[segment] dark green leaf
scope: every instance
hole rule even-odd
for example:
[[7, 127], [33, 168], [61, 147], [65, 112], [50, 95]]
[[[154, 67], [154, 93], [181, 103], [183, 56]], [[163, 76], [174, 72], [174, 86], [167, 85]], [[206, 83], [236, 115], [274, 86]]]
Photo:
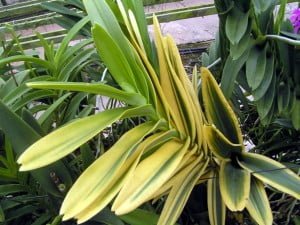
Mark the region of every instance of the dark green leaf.
[[[40, 139], [40, 136], [18, 116], [10, 110], [0, 101], [0, 127], [4, 132], [6, 136], [10, 139], [15, 151], [18, 156], [28, 147], [39, 139]], [[62, 195], [58, 190], [53, 181], [51, 180], [50, 175], [52, 173], [56, 173], [57, 176], [61, 178], [61, 182], [65, 184], [68, 190], [72, 183], [72, 180], [69, 174], [67, 169], [62, 162], [57, 162], [50, 166], [37, 170], [31, 172], [32, 176], [36, 179], [45, 190], [50, 193], [57, 196], [61, 196]]]
[[246, 62], [246, 75], [249, 86], [254, 90], [259, 87], [259, 86], [262, 82], [265, 76], [266, 71], [266, 67], [267, 55], [266, 57], [267, 49], [267, 45], [262, 49], [257, 48], [259, 47], [253, 47]]
[[248, 26], [248, 22], [249, 12], [243, 13], [239, 8], [235, 7], [230, 11], [230, 12], [226, 19], [226, 24], [225, 28], [226, 30], [226, 34], [230, 42], [234, 45], [240, 42], [246, 31]]

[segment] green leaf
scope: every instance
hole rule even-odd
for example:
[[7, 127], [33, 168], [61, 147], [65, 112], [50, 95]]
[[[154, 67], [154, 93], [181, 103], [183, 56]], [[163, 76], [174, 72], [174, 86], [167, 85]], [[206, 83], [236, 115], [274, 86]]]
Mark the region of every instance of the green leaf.
[[[3, 102], [7, 105], [12, 105], [16, 100], [20, 100], [20, 98], [23, 98], [25, 94], [32, 90], [23, 83], [19, 86], [14, 88], [8, 93], [3, 97]], [[27, 81], [27, 82], [42, 81], [50, 80], [51, 78], [51, 76], [39, 76], [41, 77], [36, 77], [32, 79], [28, 80]]]
[[223, 69], [221, 81], [221, 89], [227, 99], [231, 99], [230, 98], [232, 94], [237, 77], [240, 71], [244, 65], [247, 59], [249, 54], [249, 50], [246, 50], [239, 58], [235, 60], [229, 55], [227, 58]]
[[207, 200], [208, 208], [209, 220], [211, 225], [225, 225], [226, 213], [226, 207], [222, 199], [221, 192], [220, 194], [219, 179], [218, 175], [216, 172], [212, 171], [210, 174], [207, 185]]
[[286, 9], [287, 1], [288, 0], [281, 0], [280, 3], [280, 5], [277, 15], [274, 26], [274, 30], [276, 34], [279, 34], [281, 26], [285, 18]]
[[234, 61], [235, 60], [236, 60], [244, 55], [245, 51], [247, 51], [252, 46], [254, 41], [253, 40], [251, 37], [250, 32], [251, 34], [251, 22], [250, 24], [249, 22], [248, 27], [245, 33], [239, 42], [235, 44], [230, 43], [230, 55]]
[[4, 222], [5, 220], [5, 214], [1, 205], [0, 203], [0, 222]]
[[74, 58], [75, 53], [76, 54], [84, 48], [89, 45], [93, 43], [93, 42], [92, 38], [88, 38], [90, 39], [82, 40], [77, 44], [76, 44], [73, 46], [68, 46], [68, 47], [62, 55], [58, 63], [57, 69], [58, 68], [60, 71], [60, 68], [63, 68], [67, 62]]
[[88, 144], [87, 142], [86, 144], [85, 144], [80, 147], [80, 151], [83, 163], [84, 170], [85, 169], [87, 169], [95, 160], [95, 156], [92, 150]]
[[278, 113], [281, 114], [288, 109], [289, 105], [289, 103], [291, 92], [289, 83], [285, 84], [283, 83], [279, 85], [277, 93], [277, 101]]
[[16, 55], [18, 56], [11, 56], [6, 58], [0, 59], [0, 67], [9, 63], [24, 61], [25, 62], [31, 62], [39, 65], [45, 68], [51, 70], [49, 71], [53, 71], [55, 70], [55, 66], [50, 62], [34, 57], [30, 56], [20, 55]]
[[264, 182], [277, 189], [288, 194], [289, 194], [298, 199], [300, 199], [300, 178], [293, 172], [282, 164], [265, 156], [257, 154], [249, 153], [243, 153], [238, 160], [239, 165], [245, 169], [252, 173], [252, 175]]
[[253, 0], [252, 2], [254, 6], [255, 12], [258, 14], [260, 14], [265, 11], [272, 5], [273, 1], [274, 0]]
[[103, 210], [91, 219], [91, 221], [94, 221], [102, 223], [100, 224], [111, 225], [125, 225], [120, 218], [115, 215], [108, 207], [105, 207]]
[[77, 120], [59, 129], [58, 129], [44, 137], [32, 145], [19, 157], [18, 161], [21, 165], [20, 170], [23, 171], [39, 168], [54, 162], [67, 155], [92, 138], [105, 128], [117, 120], [135, 115], [144, 116], [152, 113], [152, 107], [147, 105], [136, 108], [118, 108], [102, 112], [95, 115], [80, 119]]
[[241, 153], [243, 150], [243, 145], [239, 144], [235, 144], [230, 142], [216, 127], [204, 125], [204, 136], [211, 151], [219, 158], [223, 160], [230, 160], [230, 159], [234, 154]]
[[1, 197], [8, 195], [14, 194], [15, 193], [22, 192], [26, 191], [26, 186], [25, 186], [18, 184], [6, 184], [4, 185], [0, 185], [0, 196], [3, 196]]
[[51, 215], [50, 217], [49, 213], [44, 213], [46, 214], [43, 214], [30, 225], [45, 225], [47, 221], [48, 222], [51, 218]]
[[[109, 36], [109, 33], [97, 24], [93, 26], [92, 32], [95, 44], [100, 54], [102, 59], [114, 78], [117, 82], [125, 91], [132, 92], [137, 92], [137, 85], [133, 76], [133, 73], [130, 65], [120, 46], [119, 47], [115, 41], [116, 37]], [[125, 43], [128, 45], [130, 43]]]
[[[43, 124], [54, 112], [64, 101], [66, 99], [72, 94], [70, 93], [68, 93], [64, 95], [59, 98], [52, 104], [51, 105], [47, 110], [42, 113], [38, 119], [39, 124], [43, 125]], [[28, 83], [26, 84], [29, 86], [31, 86]], [[48, 89], [50, 89], [49, 87]]]
[[[68, 106], [66, 110], [65, 114], [61, 123], [64, 124], [68, 123], [74, 119], [76, 119], [78, 114], [78, 109], [79, 109], [81, 105], [84, 100], [87, 100], [89, 94], [80, 92], [72, 96], [71, 100], [68, 102]], [[47, 124], [47, 122], [44, 123]]]
[[120, 216], [119, 217], [125, 222], [131, 225], [157, 225], [158, 219], [159, 219], [159, 215], [158, 215], [153, 212], [147, 211], [139, 208], [127, 214]]
[[226, 19], [225, 31], [228, 38], [232, 45], [233, 44], [234, 45], [240, 42], [240, 41], [246, 32], [247, 31], [249, 16], [249, 12], [244, 13], [244, 12], [239, 9], [238, 7], [234, 7], [229, 13]]
[[202, 85], [202, 93], [206, 116], [209, 124], [215, 125], [217, 129], [221, 131], [226, 138], [232, 143], [237, 144], [243, 144], [242, 135], [237, 118], [218, 85], [213, 76], [207, 69], [203, 68], [201, 69]]
[[[0, 120], [0, 128], [4, 131], [5, 135], [9, 138], [12, 144], [17, 155], [23, 153], [26, 148], [38, 140], [41, 137], [18, 116], [10, 110], [0, 101], [0, 118], [6, 118]], [[31, 173], [34, 178], [38, 181], [44, 190], [56, 196], [60, 196], [62, 195], [58, 190], [56, 186], [50, 177], [50, 173], [54, 173], [61, 178], [61, 182], [65, 184], [67, 189], [71, 186], [72, 180], [69, 173], [67, 169], [62, 162], [58, 162], [50, 166], [39, 170], [32, 171]]]
[[28, 109], [24, 108], [22, 110], [22, 118], [30, 127], [34, 129], [36, 133], [37, 133], [41, 136], [44, 136], [45, 134], [44, 130], [42, 128], [36, 119]]
[[[113, 37], [116, 42], [116, 43], [120, 48], [124, 49], [124, 51], [129, 53], [130, 51], [129, 43], [122, 31], [122, 30], [117, 20], [116, 16], [108, 4], [110, 4], [106, 1], [88, 0], [84, 0], [83, 2], [89, 17], [93, 25], [97, 25], [103, 29], [108, 35], [109, 36]], [[102, 38], [103, 37], [99, 36], [96, 38], [102, 39]], [[95, 39], [95, 42], [99, 40]]]
[[46, 9], [52, 12], [58, 12], [56, 13], [61, 14], [75, 17], [79, 17], [78, 13], [75, 13], [77, 12], [66, 7], [65, 8], [63, 2], [41, 2], [41, 6]]
[[46, 90], [36, 90], [36, 91], [28, 93], [23, 96], [23, 98], [18, 99], [11, 107], [12, 111], [16, 112], [16, 111], [36, 100], [39, 100], [45, 98], [56, 96], [56, 93], [52, 92], [54, 91]]
[[260, 225], [272, 225], [273, 220], [272, 211], [270, 207], [269, 200], [264, 187], [263, 183], [257, 179], [253, 178], [251, 180], [251, 185], [249, 198], [246, 207], [250, 215], [253, 219], [255, 221]]
[[265, 73], [264, 78], [260, 84], [256, 89], [252, 91], [252, 95], [253, 95], [255, 101], [257, 101], [261, 99], [266, 93], [269, 89], [270, 86], [273, 79], [272, 79], [274, 75], [274, 57], [272, 54], [270, 58], [269, 56], [267, 59]]
[[89, 48], [81, 51], [75, 56], [72, 57], [64, 67], [60, 69], [58, 76], [58, 80], [61, 81], [68, 81], [73, 71], [87, 60], [89, 59], [92, 54], [96, 52], [93, 48]]
[[19, 85], [27, 78], [31, 71], [32, 70], [24, 70], [22, 71], [17, 73], [12, 76], [14, 77], [9, 78], [5, 83], [0, 89], [0, 98], [2, 98], [2, 99], [8, 95], [13, 91], [14, 91], [16, 87], [19, 87], [16, 85]]
[[250, 187], [250, 173], [237, 165], [234, 165], [235, 162], [230, 161], [228, 162], [223, 161], [221, 163], [219, 175], [220, 177], [220, 189], [223, 200], [227, 207], [232, 211], [241, 211], [245, 208], [247, 201], [249, 197]]
[[258, 49], [258, 47], [253, 47], [246, 62], [246, 75], [249, 86], [254, 90], [259, 87], [259, 86], [262, 82], [264, 80], [266, 69], [267, 55], [266, 57], [267, 49], [267, 45], [262, 49]]
[[66, 50], [69, 44], [69, 43], [82, 28], [89, 22], [89, 18], [87, 17], [82, 18], [79, 22], [75, 24], [65, 37], [60, 44], [60, 45], [55, 56], [54, 61], [55, 59], [55, 64], [58, 65], [61, 59], [62, 60], [63, 60], [62, 57]]
[[103, 95], [112, 98], [114, 98], [132, 105], [142, 105], [146, 104], [146, 100], [142, 95], [135, 93], [123, 91], [102, 83], [89, 83], [69, 82], [36, 82], [32, 83], [27, 83], [28, 86], [32, 88], [45, 89], [64, 90], [73, 91], [77, 91], [95, 94]]
[[300, 130], [300, 100], [296, 100], [294, 104], [294, 106], [292, 112], [292, 123], [296, 130]]
[[276, 78], [277, 77], [273, 76], [272, 81], [267, 91], [263, 97], [257, 101], [255, 102], [257, 106], [257, 110], [259, 114], [260, 118], [260, 119], [264, 119], [272, 109], [276, 89], [275, 88], [276, 82]]

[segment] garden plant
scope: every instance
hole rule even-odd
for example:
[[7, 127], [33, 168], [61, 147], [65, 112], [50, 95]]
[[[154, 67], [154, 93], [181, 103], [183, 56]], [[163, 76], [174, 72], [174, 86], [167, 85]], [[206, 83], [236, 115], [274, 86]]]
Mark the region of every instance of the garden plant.
[[[63, 223], [114, 224], [148, 225], [152, 224], [169, 225], [176, 224], [194, 189], [199, 185], [206, 188], [206, 198], [196, 200], [207, 204], [210, 225], [225, 225], [227, 209], [232, 212], [247, 211], [254, 222], [261, 225], [272, 225], [273, 217], [266, 187], [287, 194], [296, 202], [300, 197], [300, 177], [286, 165], [256, 151], [246, 149], [243, 118], [235, 116], [243, 113], [244, 107], [252, 107], [242, 91], [252, 92], [262, 126], [270, 125], [278, 114], [291, 118], [293, 132], [298, 136], [299, 122], [297, 90], [300, 86], [297, 82], [297, 63], [286, 61], [282, 54], [296, 55], [298, 41], [293, 40], [291, 32], [285, 31], [286, 38], [279, 35], [284, 26], [282, 12], [285, 5], [283, 1], [274, 25], [265, 21], [272, 21], [274, 6], [270, 0], [263, 4], [259, 1], [215, 1], [220, 17], [219, 43], [212, 46], [211, 54], [205, 56], [208, 63], [221, 56], [221, 69], [215, 78], [221, 80], [221, 88], [208, 68], [195, 69], [190, 78], [185, 71], [176, 44], [170, 35], [162, 36], [159, 21], [153, 15], [154, 39], [149, 36], [142, 2], [133, 0], [83, 0], [86, 13], [70, 31], [57, 50], [38, 34], [45, 50], [45, 60], [32, 56], [7, 54], [0, 61], [0, 67], [25, 60], [24, 69], [8, 78], [1, 78], [0, 107], [1, 151], [6, 153], [0, 162], [7, 168], [1, 168], [1, 178], [5, 177], [4, 185], [0, 185], [0, 194], [18, 199], [24, 214], [35, 210], [34, 216], [29, 216], [35, 225], [48, 223], [57, 224]], [[106, 96], [119, 104], [99, 112], [95, 111], [95, 95]], [[83, 27], [91, 26], [91, 38], [71, 47], [67, 47], [70, 41]], [[108, 130], [123, 126], [128, 123], [132, 124], [117, 132], [113, 142], [100, 149], [99, 136], [102, 141], [113, 136]], [[288, 98], [281, 92], [277, 95], [266, 95], [270, 90], [275, 93], [280, 89], [280, 81], [289, 83]], [[253, 92], [266, 80], [273, 84], [273, 89], [263, 86], [259, 100]], [[6, 204], [6, 209], [0, 210], [4, 222], [17, 221], [4, 212], [10, 209]], [[234, 90], [241, 90], [239, 97], [246, 103], [241, 108], [240, 99], [229, 98]], [[161, 210], [154, 212], [149, 203], [162, 205]], [[239, 85], [235, 83], [237, 76], [241, 77]], [[11, 73], [9, 66], [4, 73]], [[245, 32], [234, 32], [244, 28]], [[26, 197], [18, 193], [26, 193]]]

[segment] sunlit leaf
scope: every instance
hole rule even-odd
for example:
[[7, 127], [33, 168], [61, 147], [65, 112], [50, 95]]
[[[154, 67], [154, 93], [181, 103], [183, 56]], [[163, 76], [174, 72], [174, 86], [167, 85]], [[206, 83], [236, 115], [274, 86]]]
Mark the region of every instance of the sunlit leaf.
[[254, 220], [260, 225], [272, 225], [273, 219], [272, 210], [271, 210], [268, 197], [266, 193], [265, 188], [262, 182], [257, 179], [253, 178], [251, 181], [251, 185], [249, 198], [246, 207], [249, 213], [253, 219]]
[[238, 165], [234, 165], [234, 162], [231, 161], [227, 162], [221, 162], [220, 170], [219, 174], [220, 178], [220, 189], [223, 200], [227, 207], [232, 211], [241, 211], [245, 208], [247, 201], [249, 197], [250, 187], [250, 174], [248, 171], [238, 167]]
[[239, 165], [250, 172], [255, 177], [281, 191], [291, 195], [296, 198], [300, 200], [300, 178], [293, 172], [282, 164], [265, 156], [257, 154], [249, 153], [243, 153], [238, 159]]
[[151, 106], [144, 106], [139, 108], [118, 108], [102, 112], [92, 116], [77, 120], [61, 128], [56, 130], [33, 144], [19, 157], [18, 161], [21, 165], [20, 170], [24, 171], [42, 167], [56, 161], [70, 153], [93, 137], [109, 125], [118, 120], [125, 117], [129, 117], [133, 115], [147, 115], [151, 114]]

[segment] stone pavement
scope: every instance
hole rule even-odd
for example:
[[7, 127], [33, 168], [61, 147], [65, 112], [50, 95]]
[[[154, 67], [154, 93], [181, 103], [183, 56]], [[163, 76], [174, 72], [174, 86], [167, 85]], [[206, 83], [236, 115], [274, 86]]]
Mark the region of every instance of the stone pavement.
[[[211, 16], [193, 18], [174, 21], [166, 23], [161, 23], [161, 27], [164, 34], [168, 33], [172, 35], [178, 45], [182, 45], [190, 43], [197, 43], [197, 42], [213, 40], [216, 32], [218, 28], [218, 18], [216, 14]], [[165, 3], [153, 6], [149, 6], [145, 7], [145, 13], [154, 13], [159, 11], [182, 8], [193, 6], [205, 5], [208, 4], [213, 3], [213, 0], [184, 0], [170, 3]], [[62, 29], [61, 27], [55, 24], [50, 25], [38, 26], [35, 30], [41, 33], [53, 31]], [[25, 36], [33, 34], [33, 29], [18, 31], [19, 36]], [[152, 27], [150, 24], [149, 28], [149, 32], [152, 33]]]
[[[172, 35], [178, 45], [182, 45], [192, 43], [197, 43], [197, 42], [213, 40], [218, 29], [218, 15], [210, 15], [212, 16], [199, 17], [187, 19], [179, 20], [161, 24], [162, 31], [164, 34], [168, 34]], [[213, 3], [213, 0], [185, 0], [171, 3], [165, 3], [158, 5], [146, 7], [145, 10], [146, 13], [152, 12], [156, 12], [165, 10], [183, 8], [192, 6], [196, 6], [209, 4]], [[149, 26], [150, 34], [152, 31], [152, 26]]]

